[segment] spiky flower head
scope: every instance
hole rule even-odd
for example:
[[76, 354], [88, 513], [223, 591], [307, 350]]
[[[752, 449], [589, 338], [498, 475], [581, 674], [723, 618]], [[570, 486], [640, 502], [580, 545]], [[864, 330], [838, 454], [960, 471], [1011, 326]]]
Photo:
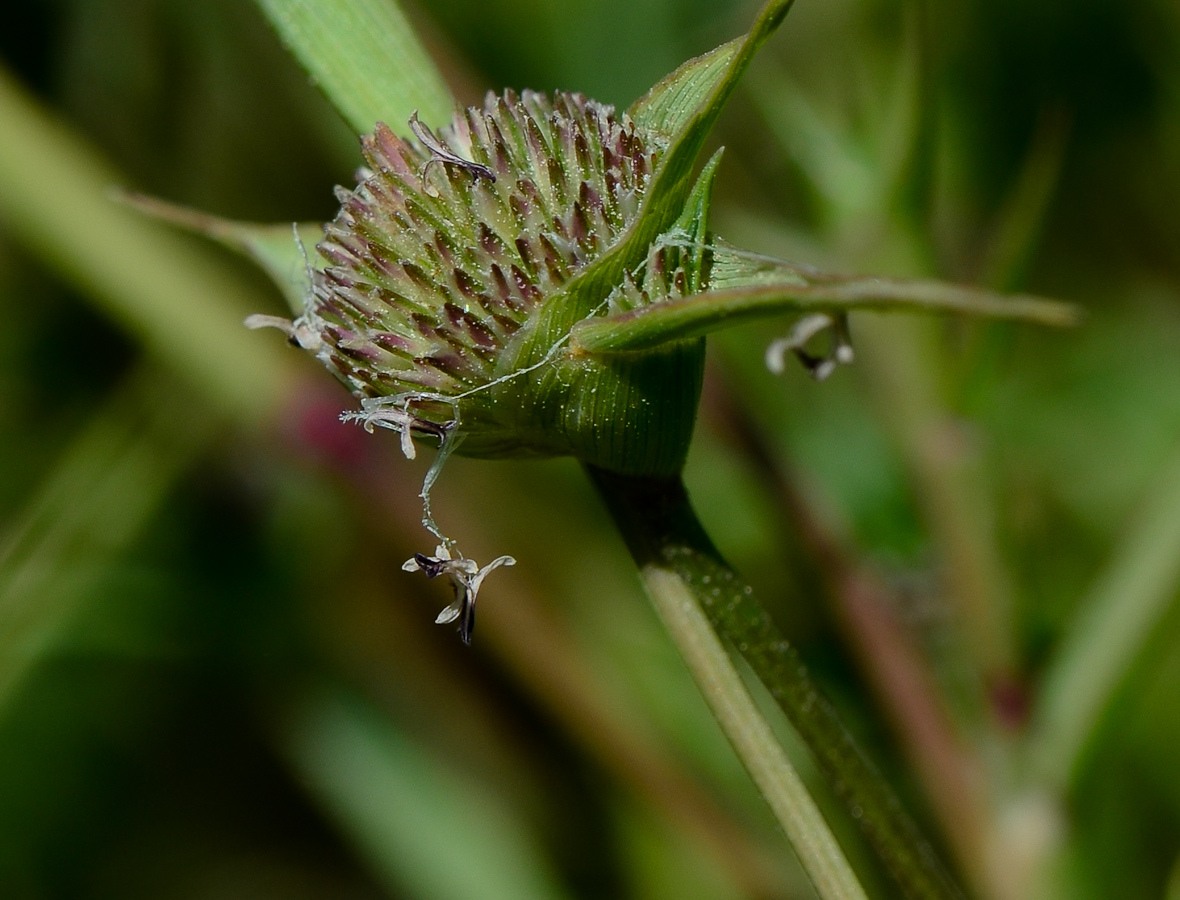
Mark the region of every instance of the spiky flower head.
[[507, 92], [457, 114], [437, 135], [412, 116], [408, 125], [416, 140], [401, 139], [382, 123], [361, 141], [365, 162], [354, 190], [336, 189], [342, 207], [316, 247], [324, 263], [313, 272], [304, 312], [292, 322], [265, 314], [247, 319], [249, 327], [279, 326], [295, 344], [313, 352], [354, 393], [362, 408], [344, 417], [400, 431], [405, 455], [414, 457], [414, 437], [431, 436], [440, 448], [423, 486], [424, 524], [440, 541], [434, 557], [416, 553], [403, 568], [450, 579], [457, 598], [437, 621], [458, 621], [463, 641], [470, 642], [478, 589], [490, 570], [515, 562], [506, 555], [481, 568], [437, 528], [430, 511], [429, 490], [449, 452], [478, 456], [570, 455], [604, 469], [631, 474], [672, 474], [682, 465], [691, 434], [703, 372], [703, 339], [674, 341], [673, 346], [617, 358], [579, 353], [570, 346], [573, 325], [597, 314], [630, 310], [700, 288], [700, 253], [687, 274], [679, 251], [657, 239], [639, 264], [593, 267], [632, 236], [666, 148], [666, 138], [643, 133], [628, 117], [580, 95]]
[[[328, 264], [314, 275], [313, 297], [294, 329], [300, 343], [315, 353], [363, 403], [365, 421], [440, 439], [457, 426], [464, 438], [459, 452], [483, 456], [572, 454], [598, 463], [602, 446], [620, 444], [603, 431], [628, 427], [625, 421], [604, 425], [593, 409], [619, 417], [619, 410], [609, 403], [600, 360], [574, 359], [561, 333], [539, 350], [541, 309], [558, 302], [571, 279], [612, 248], [638, 214], [663, 145], [613, 109], [576, 94], [507, 93], [455, 114], [451, 124], [435, 133], [413, 119], [410, 124], [417, 140], [401, 139], [383, 124], [361, 142], [366, 163], [355, 190], [337, 189], [342, 210], [326, 227], [318, 251]], [[606, 305], [629, 306], [646, 301], [645, 285], [659, 282], [661, 298], [677, 288], [676, 279], [626, 277]], [[699, 359], [688, 365], [690, 394], [699, 383]], [[552, 393], [558, 382], [570, 390]]]
[[[341, 209], [317, 247], [322, 260], [307, 291], [289, 277], [290, 259], [274, 249], [270, 230], [224, 223], [214, 231], [203, 219], [195, 226], [253, 255], [303, 307], [295, 321], [252, 315], [246, 324], [279, 326], [298, 345], [317, 354], [362, 404], [351, 417], [400, 431], [405, 455], [414, 456], [414, 437], [428, 436], [440, 447], [423, 487], [424, 521], [440, 541], [435, 556], [416, 554], [410, 567], [453, 582], [464, 636], [468, 640], [476, 593], [486, 573], [509, 557], [482, 568], [462, 556], [429, 516], [429, 489], [449, 452], [478, 456], [570, 455], [603, 472], [648, 478], [674, 477], [685, 461], [701, 387], [705, 333], [740, 322], [804, 311], [788, 338], [771, 345], [767, 362], [777, 371], [788, 349], [819, 379], [853, 358], [845, 314], [853, 308], [970, 312], [1064, 324], [1074, 321], [1073, 310], [1033, 297], [1011, 302], [968, 288], [827, 274], [737, 249], [709, 234], [708, 209], [720, 152], [692, 177], [706, 138], [754, 55], [782, 21], [792, 0], [768, 0], [747, 34], [679, 67], [622, 114], [576, 94], [488, 96], [482, 108], [466, 109], [436, 134], [410, 116], [408, 141], [381, 124], [362, 142], [366, 164], [353, 191], [339, 190]], [[833, 335], [826, 353], [817, 354], [812, 339], [825, 330]], [[338, 94], [354, 87], [351, 77], [335, 84]]]

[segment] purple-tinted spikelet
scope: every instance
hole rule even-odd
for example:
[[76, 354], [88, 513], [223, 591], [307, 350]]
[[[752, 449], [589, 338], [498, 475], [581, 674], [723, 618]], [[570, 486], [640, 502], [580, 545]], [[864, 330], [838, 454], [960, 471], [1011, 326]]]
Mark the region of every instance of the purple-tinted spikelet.
[[[457, 113], [452, 124], [418, 142], [400, 139], [381, 123], [362, 143], [367, 168], [360, 171], [356, 190], [337, 189], [342, 208], [317, 248], [329, 264], [314, 276], [314, 295], [302, 321], [318, 332], [317, 354], [358, 398], [416, 395], [452, 397], [491, 382], [502, 350], [540, 304], [612, 245], [636, 215], [652, 174], [658, 149], [624, 116], [579, 94], [507, 93]], [[442, 408], [431, 415], [419, 403], [418, 414], [446, 425]], [[431, 141], [446, 148], [452, 160], [429, 147]]]
[[[451, 451], [492, 458], [569, 455], [613, 472], [668, 474], [680, 470], [691, 434], [704, 364], [703, 342], [688, 342], [623, 361], [588, 359], [567, 348], [572, 319], [683, 295], [687, 281], [679, 252], [659, 241], [613, 284], [590, 281], [595, 295], [579, 307], [591, 290], [562, 292], [570, 280], [631, 235], [667, 140], [643, 134], [628, 117], [577, 94], [506, 93], [457, 113], [450, 125], [435, 133], [411, 116], [407, 141], [382, 124], [361, 141], [365, 162], [355, 190], [336, 189], [341, 208], [316, 248], [327, 265], [312, 272], [312, 289], [303, 312], [293, 322], [264, 314], [247, 319], [249, 327], [278, 327], [295, 344], [314, 353], [352, 392], [362, 407], [342, 417], [399, 431], [404, 454], [415, 457], [414, 437], [429, 436], [440, 450], [423, 484], [424, 523], [440, 542], [433, 556], [415, 554], [402, 568], [451, 579], [457, 600], [436, 621], [458, 621], [462, 640], [470, 642], [477, 593], [488, 572], [515, 561], [505, 555], [482, 567], [460, 553], [434, 522], [427, 498], [439, 468]], [[550, 311], [566, 332], [545, 325]], [[570, 307], [542, 308], [565, 297]]]

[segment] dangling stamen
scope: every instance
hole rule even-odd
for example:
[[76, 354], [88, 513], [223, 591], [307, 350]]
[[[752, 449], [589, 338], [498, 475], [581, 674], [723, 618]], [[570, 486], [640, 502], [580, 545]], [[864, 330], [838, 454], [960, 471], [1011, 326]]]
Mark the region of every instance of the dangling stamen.
[[[846, 313], [833, 314], [819, 313], [801, 318], [795, 323], [789, 336], [775, 341], [768, 346], [765, 357], [767, 366], [773, 374], [781, 374], [785, 368], [785, 353], [790, 350], [815, 380], [822, 381], [829, 377], [839, 365], [850, 365], [855, 360]], [[805, 350], [805, 345], [815, 336], [828, 329], [832, 330], [832, 343], [828, 353], [817, 357]]]

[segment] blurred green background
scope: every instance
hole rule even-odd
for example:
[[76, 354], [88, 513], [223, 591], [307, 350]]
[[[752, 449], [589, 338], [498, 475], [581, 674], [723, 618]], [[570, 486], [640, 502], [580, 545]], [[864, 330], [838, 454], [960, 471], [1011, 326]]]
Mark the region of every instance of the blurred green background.
[[[240, 260], [132, 214], [106, 193], [117, 184], [235, 219], [322, 221], [359, 160], [354, 137], [287, 55], [256, 6], [244, 0], [39, 0], [6, 8], [0, 30], [0, 865], [0, 898], [409, 898], [415, 900], [810, 897], [810, 890], [643, 598], [627, 555], [575, 464], [450, 461], [434, 495], [438, 520], [477, 560], [511, 552], [519, 563], [488, 580], [473, 649], [431, 621], [447, 597], [399, 566], [412, 551], [430, 549], [416, 497], [427, 462], [400, 460], [395, 440], [336, 422], [349, 398], [310, 360], [238, 325], [246, 312], [282, 312], [280, 295]], [[1180, 391], [1180, 7], [1166, 0], [965, 0], [950, 4], [864, 0], [800, 0], [727, 111], [715, 140], [728, 147], [715, 204], [716, 230], [741, 246], [836, 270], [950, 278], [1071, 299], [1088, 312], [1081, 329], [853, 317], [858, 364], [822, 384], [765, 371], [763, 349], [784, 328], [744, 327], [713, 339], [708, 390], [686, 479], [720, 548], [756, 587], [909, 806], [978, 897], [1180, 898]], [[459, 99], [474, 103], [487, 88], [571, 89], [624, 107], [677, 64], [743, 32], [755, 7], [718, 0], [433, 0], [407, 9]], [[843, 811], [815, 785], [873, 896], [894, 896]], [[866, 579], [888, 634], [855, 617], [853, 577]], [[901, 648], [922, 689], [882, 662], [881, 648]]]

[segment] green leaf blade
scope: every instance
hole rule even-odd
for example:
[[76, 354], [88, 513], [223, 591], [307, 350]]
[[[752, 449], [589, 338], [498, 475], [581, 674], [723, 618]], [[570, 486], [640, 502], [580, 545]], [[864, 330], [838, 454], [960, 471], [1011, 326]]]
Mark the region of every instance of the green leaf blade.
[[296, 316], [303, 313], [312, 289], [311, 270], [323, 268], [326, 263], [314, 250], [322, 235], [322, 224], [313, 222], [266, 224], [225, 219], [149, 196], [132, 192], [120, 192], [116, 197], [146, 216], [193, 233], [202, 235], [250, 259], [267, 274], [282, 293], [291, 312]]
[[435, 126], [449, 122], [455, 103], [448, 86], [395, 0], [257, 0], [282, 39], [348, 123], [358, 133], [369, 133], [377, 121], [384, 121], [396, 132], [406, 134], [406, 123], [415, 109], [424, 122]]
[[721, 147], [704, 166], [691, 192], [681, 216], [674, 225], [673, 235], [683, 234], [687, 242], [681, 254], [681, 260], [688, 277], [688, 291], [694, 293], [704, 289], [708, 281], [708, 270], [713, 255], [708, 240], [708, 218], [713, 189], [723, 152]]
[[708, 135], [754, 55], [782, 21], [794, 0], [770, 0], [759, 14], [748, 34], [678, 68], [630, 108], [632, 117], [659, 135], [671, 136], [637, 216], [618, 242], [568, 283], [563, 291], [549, 299], [532, 327], [522, 334], [512, 363], [521, 366], [537, 363], [558, 342], [564, 341], [578, 321], [595, 314], [613, 289], [622, 283], [625, 272], [635, 270], [646, 258], [652, 244], [681, 218], [692, 187], [693, 168]]
[[674, 135], [659, 167], [635, 229], [637, 237], [652, 229], [644, 226], [650, 221], [655, 226], [653, 237], [665, 231], [679, 215], [685, 201], [694, 164], [729, 98], [757, 52], [782, 21], [794, 0], [771, 0], [763, 8], [746, 36], [682, 66], [633, 107], [633, 115], [657, 132]]
[[809, 280], [788, 269], [781, 278], [762, 283], [727, 287], [610, 316], [585, 320], [574, 327], [572, 348], [583, 353], [612, 353], [648, 350], [670, 342], [699, 337], [727, 327], [800, 312], [895, 311], [974, 314], [1059, 326], [1075, 325], [1079, 317], [1075, 308], [1065, 303], [1028, 295], [1004, 296], [985, 290], [936, 282], [829, 276]]
[[702, 56], [689, 60], [663, 79], [629, 108], [629, 114], [636, 123], [655, 132], [672, 136], [678, 129], [707, 98], [741, 48], [745, 39], [739, 38], [720, 46]]

